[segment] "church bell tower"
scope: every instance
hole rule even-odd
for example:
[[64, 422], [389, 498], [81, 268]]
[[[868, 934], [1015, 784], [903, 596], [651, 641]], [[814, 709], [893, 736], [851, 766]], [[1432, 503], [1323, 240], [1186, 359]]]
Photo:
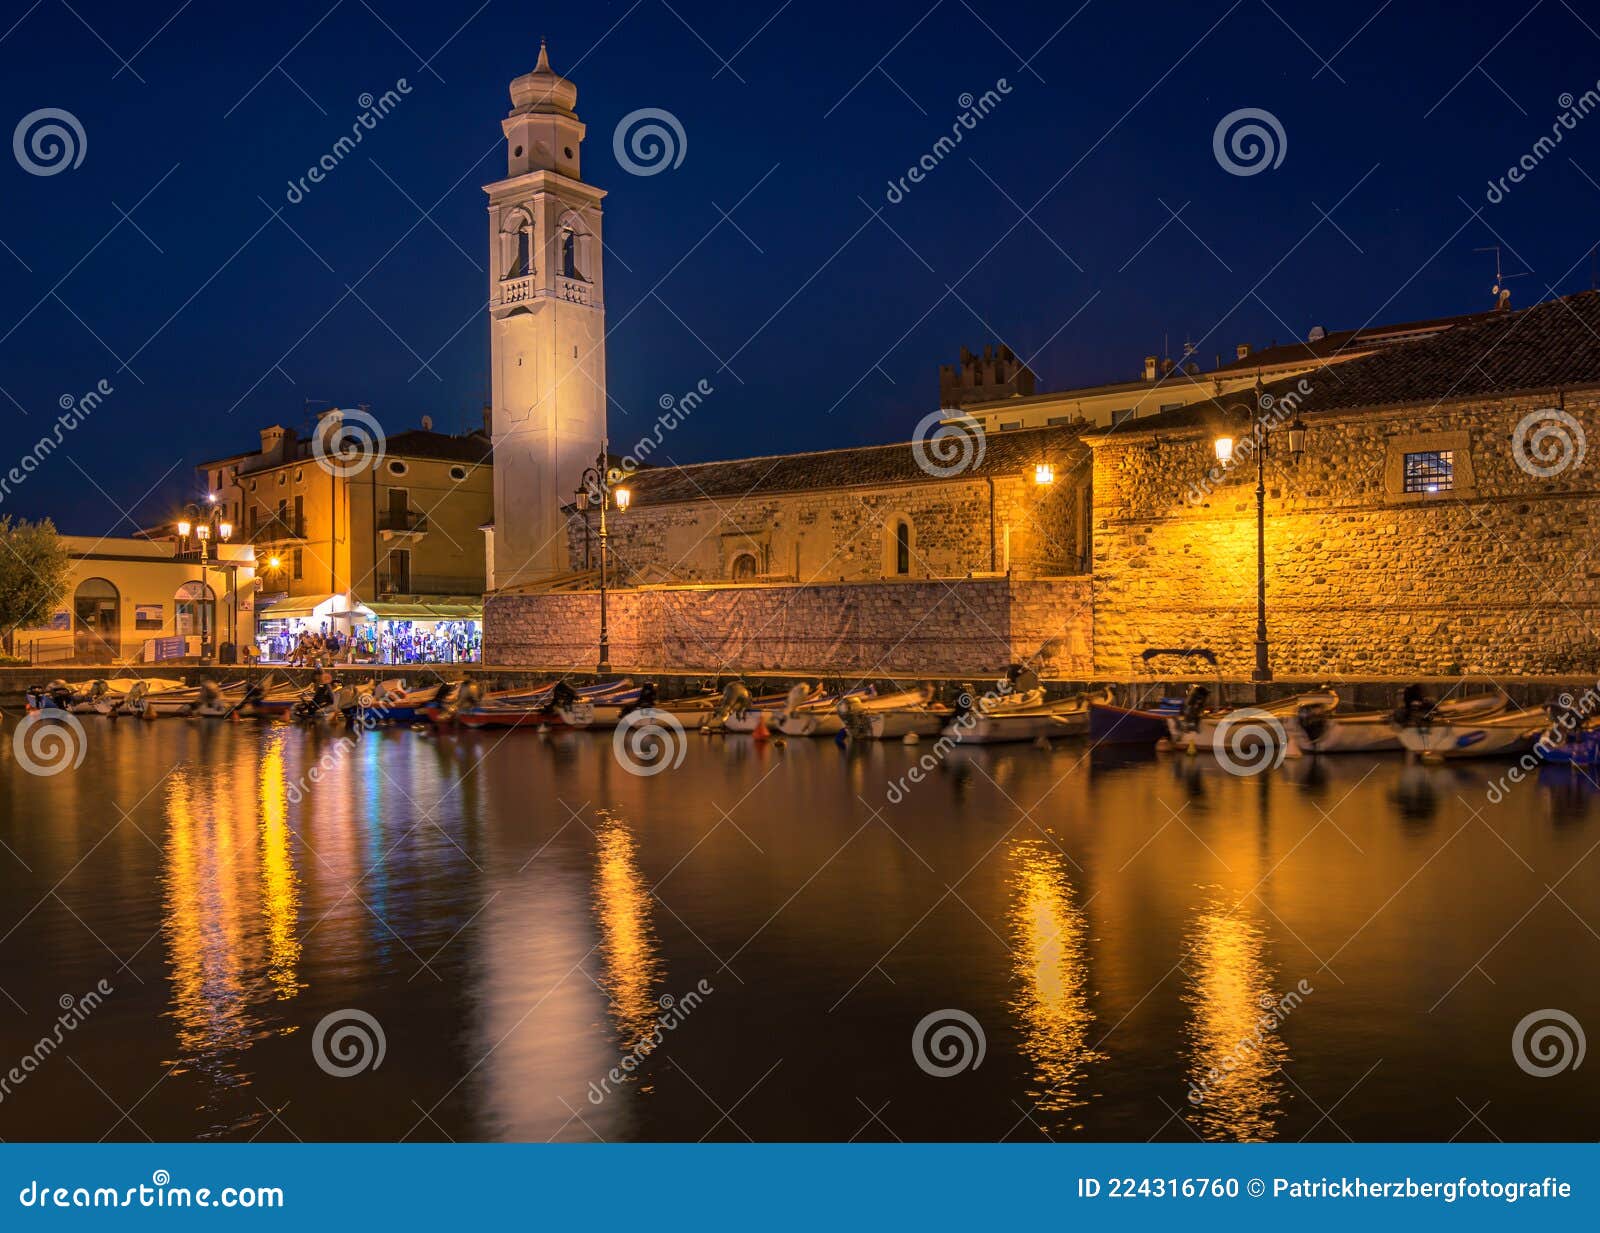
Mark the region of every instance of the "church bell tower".
[[510, 83], [512, 108], [502, 123], [506, 141], [507, 175], [484, 188], [489, 198], [489, 311], [491, 343], [495, 514], [494, 571], [496, 588], [571, 572], [562, 505], [573, 500], [584, 469], [593, 464], [605, 436], [606, 368], [600, 202], [605, 193], [581, 181], [580, 154], [585, 127], [575, 112], [577, 86], [552, 71], [542, 42], [535, 69]]

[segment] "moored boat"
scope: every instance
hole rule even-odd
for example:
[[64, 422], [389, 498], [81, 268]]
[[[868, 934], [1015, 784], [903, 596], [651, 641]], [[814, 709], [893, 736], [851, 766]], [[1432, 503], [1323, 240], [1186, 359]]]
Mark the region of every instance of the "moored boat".
[[1427, 761], [1511, 755], [1531, 751], [1549, 727], [1549, 719], [1543, 708], [1528, 708], [1477, 719], [1455, 719], [1447, 717], [1402, 726], [1398, 730], [1399, 740], [1407, 751], [1421, 755]]

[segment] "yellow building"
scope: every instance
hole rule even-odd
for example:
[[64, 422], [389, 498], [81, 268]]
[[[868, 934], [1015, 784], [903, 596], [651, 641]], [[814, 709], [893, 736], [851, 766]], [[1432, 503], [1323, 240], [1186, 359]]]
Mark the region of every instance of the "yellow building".
[[[383, 659], [386, 637], [448, 634], [453, 650], [443, 658], [463, 658], [462, 645], [476, 642], [486, 575], [484, 537], [479, 528], [493, 515], [493, 475], [490, 440], [484, 431], [455, 435], [434, 432], [425, 418], [423, 428], [385, 436], [367, 413], [330, 411], [320, 418], [311, 437], [302, 439], [292, 427], [262, 428], [258, 450], [201, 464], [200, 480], [236, 525], [235, 538], [255, 546], [262, 579], [257, 644], [266, 659], [276, 658], [302, 630], [356, 637], [365, 654]], [[320, 445], [364, 428], [372, 426], [359, 453], [344, 456]]]
[[256, 563], [252, 545], [237, 542], [218, 545], [218, 560], [202, 563], [193, 555], [184, 555], [171, 540], [62, 536], [72, 564], [68, 587], [60, 606], [38, 628], [15, 632], [15, 654], [37, 664], [133, 665], [185, 659], [231, 662], [235, 657], [230, 648], [249, 646], [255, 639]]

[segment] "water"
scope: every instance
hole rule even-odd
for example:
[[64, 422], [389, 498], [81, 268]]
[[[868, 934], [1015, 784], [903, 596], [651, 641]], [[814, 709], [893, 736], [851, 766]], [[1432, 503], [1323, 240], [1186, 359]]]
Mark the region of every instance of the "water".
[[[112, 989], [18, 1081], [0, 1082], [0, 1138], [21, 1139], [688, 1140], [925, 1139], [1592, 1139], [1600, 1066], [1535, 1077], [1515, 1063], [1512, 1034], [1530, 1011], [1561, 1009], [1592, 1031], [1600, 1024], [1600, 866], [1595, 792], [1580, 776], [1550, 771], [1488, 804], [1485, 766], [1422, 767], [1392, 756], [1291, 762], [1259, 778], [1234, 778], [1209, 757], [1100, 762], [1081, 743], [954, 752], [892, 805], [885, 791], [933, 749], [691, 736], [682, 766], [648, 778], [625, 772], [605, 734], [375, 732], [358, 743], [282, 725], [86, 720], [83, 765], [48, 778], [25, 773], [12, 750], [10, 716], [0, 762], [0, 1058], [7, 1067], [56, 1029], [59, 997]], [[339, 1078], [318, 1066], [315, 1031], [331, 1011], [370, 1014], [384, 1037], [382, 1064]], [[966, 1013], [984, 1037], [982, 1063], [940, 1078], [917, 1065], [912, 1037], [927, 1014]], [[971, 1027], [929, 1027], [930, 1067], [971, 1045]], [[360, 1064], [356, 1038], [331, 1031], [321, 1055]]]

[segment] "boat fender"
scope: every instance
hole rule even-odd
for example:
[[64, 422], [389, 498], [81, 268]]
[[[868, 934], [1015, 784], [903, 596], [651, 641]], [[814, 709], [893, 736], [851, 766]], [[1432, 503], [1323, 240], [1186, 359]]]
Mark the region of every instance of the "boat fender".
[[758, 714], [756, 726], [752, 733], [754, 739], [760, 741], [765, 741], [769, 739], [771, 735], [766, 722], [766, 716], [764, 710]]
[[919, 744], [921, 739], [920, 735], [915, 732], [908, 732], [902, 739], [903, 745], [911, 746]]

